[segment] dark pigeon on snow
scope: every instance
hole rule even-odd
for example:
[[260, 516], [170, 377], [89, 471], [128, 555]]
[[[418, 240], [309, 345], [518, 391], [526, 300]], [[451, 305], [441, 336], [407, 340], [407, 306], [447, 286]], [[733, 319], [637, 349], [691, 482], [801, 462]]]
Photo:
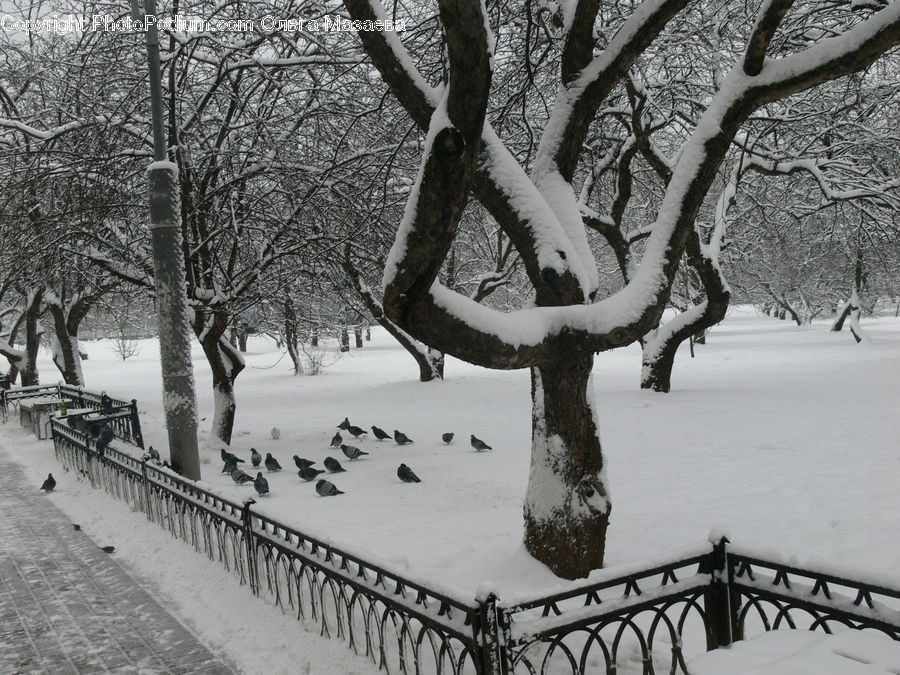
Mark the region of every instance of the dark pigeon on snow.
[[230, 459], [226, 460], [221, 473], [226, 473], [230, 475], [234, 470], [238, 468], [236, 462]]
[[479, 439], [473, 434], [471, 436], [471, 445], [475, 450], [480, 452], [487, 450], [492, 450], [492, 447], [488, 445], [483, 441]]
[[342, 430], [346, 430], [347, 429], [351, 426], [348, 418], [346, 416], [345, 419], [336, 427]]
[[51, 492], [56, 486], [56, 482], [51, 472], [43, 483], [40, 489], [47, 493]]
[[316, 463], [314, 461], [299, 457], [298, 455], [293, 455], [293, 460], [298, 469], [304, 469]]
[[263, 476], [261, 472], [257, 472], [257, 476], [253, 481], [256, 492], [261, 496], [269, 493], [269, 485], [267, 481]]
[[339, 431], [331, 438], [330, 447], [336, 448], [340, 446], [343, 441], [343, 439]]
[[409, 483], [417, 483], [421, 482], [418, 476], [405, 464], [401, 464], [398, 468], [397, 473], [398, 477], [404, 482]]
[[453, 441], [454, 433], [450, 432], [448, 433], [443, 433], [441, 437], [443, 441], [445, 444], [449, 444]]
[[113, 404], [112, 400], [105, 392], [101, 392], [100, 402], [103, 412], [107, 413], [111, 413], [113, 409]]
[[159, 452], [154, 449], [152, 445], [148, 447], [148, 455], [150, 459], [156, 462], [160, 462], [161, 458]]
[[346, 471], [335, 458], [329, 456], [324, 459], [323, 464], [329, 472], [334, 473]]
[[221, 458], [223, 462], [228, 462], [230, 458], [234, 463], [244, 463], [244, 461], [232, 453], [227, 451], [223, 448], [221, 448], [220, 451]]
[[414, 443], [411, 439], [403, 433], [395, 429], [394, 432], [394, 436], [395, 442], [399, 445], [404, 445]]
[[378, 427], [373, 425], [371, 428], [373, 433], [375, 437], [378, 441], [383, 441], [392, 437], [382, 429]]
[[271, 453], [266, 453], [265, 464], [266, 469], [270, 472], [274, 472], [282, 470], [281, 466], [277, 459], [273, 457]]
[[231, 476], [234, 482], [242, 485], [253, 480], [252, 476], [248, 474], [241, 469], [236, 469], [231, 472]]
[[251, 456], [251, 463], [254, 468], [258, 468], [262, 461], [262, 455], [254, 448], [250, 448]]
[[100, 432], [96, 442], [97, 446], [97, 451], [100, 456], [103, 456], [110, 443], [115, 439], [115, 435], [111, 428], [105, 425]]
[[306, 467], [302, 468], [297, 472], [299, 477], [306, 481], [311, 481], [317, 478], [320, 474], [325, 473], [325, 471], [312, 468], [310, 465]]
[[355, 460], [364, 455], [368, 455], [368, 452], [362, 451], [358, 448], [354, 446], [350, 446], [341, 444], [340, 448], [345, 456], [350, 460]]
[[329, 481], [321, 478], [316, 485], [316, 492], [321, 496], [336, 496], [334, 495], [344, 494], [344, 492], [338, 489], [334, 484]]
[[367, 435], [368, 432], [361, 428], [353, 425], [350, 425], [347, 430], [353, 437], [358, 439], [362, 435]]

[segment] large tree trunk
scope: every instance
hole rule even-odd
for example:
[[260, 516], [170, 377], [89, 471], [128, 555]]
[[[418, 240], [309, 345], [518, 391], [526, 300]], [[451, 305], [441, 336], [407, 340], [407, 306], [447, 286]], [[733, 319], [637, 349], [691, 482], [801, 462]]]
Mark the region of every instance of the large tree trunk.
[[300, 360], [298, 345], [297, 320], [292, 300], [288, 297], [285, 301], [284, 306], [284, 328], [285, 344], [289, 355], [293, 364], [293, 373], [295, 376], [302, 373], [302, 364]]
[[354, 332], [355, 348], [359, 349], [363, 348], [364, 344], [363, 345], [362, 329], [359, 327], [354, 328]]
[[211, 434], [227, 445], [231, 443], [236, 409], [236, 402], [234, 392], [234, 382], [245, 366], [244, 362], [236, 348], [232, 346], [225, 337], [229, 322], [227, 313], [222, 310], [212, 310], [204, 323], [200, 312], [194, 327], [211, 370], [214, 395], [214, 409]]
[[558, 575], [570, 579], [588, 576], [591, 570], [602, 567], [610, 508], [605, 481], [604, 464], [596, 422], [591, 374], [593, 355], [561, 349], [556, 362], [532, 368], [532, 459], [524, 510], [525, 520], [525, 546], [531, 554]]
[[14, 347], [19, 330], [24, 326], [26, 317], [24, 309], [18, 316], [15, 322], [4, 340], [0, 338], [0, 354], [8, 359], [9, 369], [7, 373], [11, 385], [15, 385], [21, 368], [25, 361], [25, 352]]
[[21, 379], [22, 386], [31, 386], [39, 384], [39, 375], [36, 362], [40, 345], [41, 336], [43, 332], [39, 319], [44, 290], [39, 289], [28, 293], [26, 302], [25, 315], [26, 345], [24, 362], [20, 365]]
[[78, 345], [77, 326], [74, 326], [74, 333], [70, 328], [67, 313], [61, 305], [56, 302], [48, 302], [48, 308], [52, 316], [54, 327], [54, 346], [52, 359], [67, 384], [80, 386], [85, 384], [81, 362], [81, 357]]

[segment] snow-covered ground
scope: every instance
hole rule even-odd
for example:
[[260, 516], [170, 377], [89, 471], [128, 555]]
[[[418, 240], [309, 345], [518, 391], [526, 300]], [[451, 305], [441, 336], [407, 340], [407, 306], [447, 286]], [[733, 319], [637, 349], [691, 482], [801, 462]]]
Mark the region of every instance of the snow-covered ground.
[[[828, 333], [826, 322], [800, 327], [736, 307], [691, 360], [684, 346], [676, 361], [672, 394], [639, 391], [640, 350], [635, 347], [597, 356], [594, 379], [613, 502], [606, 565], [632, 564], [705, 539], [712, 528], [726, 531], [734, 542], [802, 564], [836, 564], [900, 583], [900, 522], [897, 493], [900, 475], [900, 318], [880, 318], [863, 322], [873, 344], [854, 345], [848, 333]], [[490, 582], [507, 601], [561, 583], [521, 549], [521, 506], [527, 479], [530, 444], [529, 378], [527, 372], [488, 371], [448, 358], [445, 382], [419, 383], [414, 362], [386, 333], [373, 328], [371, 342], [336, 361], [318, 376], [291, 376], [288, 359], [265, 338], [251, 339], [246, 369], [237, 380], [238, 413], [232, 450], [248, 460], [250, 446], [277, 457], [286, 471], [267, 475], [273, 494], [259, 501], [257, 509], [308, 533], [329, 537], [339, 546], [365, 552], [407, 576], [435, 582], [471, 599], [482, 582]], [[91, 357], [84, 365], [88, 388], [139, 401], [146, 440], [158, 448], [165, 448], [157, 345], [143, 341], [140, 354], [122, 363], [107, 340], [82, 344]], [[351, 464], [328, 443], [345, 415], [357, 426], [402, 430], [416, 442], [404, 447], [370, 438], [351, 443], [372, 454]], [[321, 499], [293, 470], [293, 453], [321, 462], [328, 454], [339, 458], [348, 471], [329, 477], [346, 495]], [[203, 459], [204, 479], [213, 489], [238, 500], [253, 493], [251, 486], [237, 487], [221, 470], [218, 450], [205, 449]], [[26, 441], [21, 444], [35, 479], [54, 468], [51, 444]], [[198, 346], [194, 350], [203, 429], [208, 429], [212, 407], [210, 377]], [[421, 484], [402, 484], [395, 472], [403, 461], [423, 479]], [[57, 496], [64, 508], [80, 508], [64, 496], [71, 490], [88, 497], [63, 477]], [[494, 447], [492, 452], [476, 453], [468, 443], [472, 432]], [[0, 443], [23, 438], [15, 424], [0, 428]], [[46, 354], [39, 363], [44, 383], [58, 377]], [[103, 527], [100, 502], [90, 508], [98, 527]], [[443, 445], [442, 432], [455, 432], [453, 444]], [[366, 667], [360, 659], [334, 672]], [[270, 437], [273, 426], [281, 430], [279, 441]], [[160, 560], [159, 580], [167, 574]]]

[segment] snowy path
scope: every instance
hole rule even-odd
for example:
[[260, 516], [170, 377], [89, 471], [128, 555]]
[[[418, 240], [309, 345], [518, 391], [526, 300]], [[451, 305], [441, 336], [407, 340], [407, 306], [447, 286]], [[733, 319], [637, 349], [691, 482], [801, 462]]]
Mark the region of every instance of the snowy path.
[[55, 675], [66, 673], [229, 673], [234, 672], [214, 656], [127, 573], [112, 556], [104, 553], [84, 531], [76, 531], [71, 521], [9, 459], [9, 455], [0, 448], [0, 509], [5, 516], [0, 520], [0, 625], [4, 626], [0, 643], [0, 673], [47, 673]]

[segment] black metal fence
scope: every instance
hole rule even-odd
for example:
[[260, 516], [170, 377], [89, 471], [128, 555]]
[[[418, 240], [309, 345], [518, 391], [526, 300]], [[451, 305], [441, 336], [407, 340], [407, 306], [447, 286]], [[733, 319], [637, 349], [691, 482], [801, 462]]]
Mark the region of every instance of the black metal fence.
[[807, 570], [759, 559], [722, 539], [711, 548], [707, 545], [683, 552], [680, 556], [617, 577], [570, 585], [566, 591], [505, 604], [492, 594], [472, 601], [413, 582], [385, 568], [252, 511], [252, 499], [240, 505], [202, 489], [164, 468], [136, 459], [113, 445], [102, 458], [91, 450], [86, 435], [55, 419], [51, 424], [57, 459], [94, 485], [121, 500], [235, 575], [239, 582], [324, 636], [344, 640], [350, 648], [390, 673], [440, 675], [525, 673], [534, 675], [642, 673], [646, 675], [688, 673], [687, 662], [697, 654], [759, 632], [784, 627], [831, 631], [834, 626], [878, 630], [900, 641], [900, 590], [823, 572]]
[[110, 397], [104, 398], [105, 394], [92, 392], [81, 386], [59, 383], [51, 385], [39, 385], [12, 388], [7, 390], [0, 389], [0, 410], [5, 421], [10, 407], [16, 407], [24, 400], [51, 396], [67, 400], [71, 403], [70, 407], [91, 410], [85, 416], [85, 422], [90, 423], [105, 424], [111, 427], [117, 437], [144, 449], [144, 443], [136, 400], [126, 401]]

